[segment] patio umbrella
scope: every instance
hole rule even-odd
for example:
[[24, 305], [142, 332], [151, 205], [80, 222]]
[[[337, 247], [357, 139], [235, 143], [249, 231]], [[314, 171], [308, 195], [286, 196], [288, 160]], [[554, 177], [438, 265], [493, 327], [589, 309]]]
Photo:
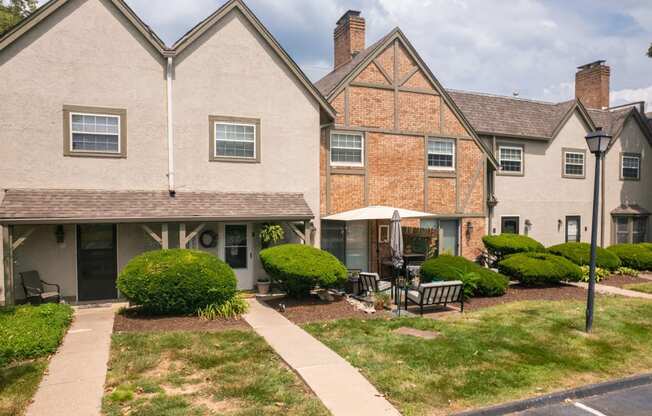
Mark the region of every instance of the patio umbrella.
[[[403, 265], [403, 240], [400, 221], [400, 214], [396, 209], [392, 216], [390, 226], [390, 245], [392, 256], [392, 263], [394, 270], [394, 283], [396, 284], [398, 275], [398, 271]], [[395, 302], [397, 305], [398, 314], [400, 315], [400, 292], [397, 284], [395, 287], [396, 291], [394, 297]]]

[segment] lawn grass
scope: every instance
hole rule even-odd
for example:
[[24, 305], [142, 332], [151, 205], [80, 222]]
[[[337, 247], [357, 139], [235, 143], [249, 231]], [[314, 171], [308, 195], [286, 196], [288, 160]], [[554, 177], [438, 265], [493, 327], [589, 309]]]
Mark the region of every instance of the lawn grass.
[[36, 307], [30, 306], [9, 307], [0, 309], [0, 416], [13, 416], [23, 414], [35, 392], [46, 368], [48, 361], [47, 357], [56, 351], [72, 319], [72, 310], [68, 305], [47, 304]]
[[641, 283], [631, 284], [625, 285], [624, 288], [625, 289], [636, 291], [644, 293], [652, 294], [652, 282], [644, 282], [646, 283]]
[[262, 338], [249, 330], [230, 330], [216, 333], [200, 332], [121, 333], [113, 335], [109, 368], [106, 385], [107, 392], [103, 400], [103, 412], [108, 416], [127, 415], [150, 416], [208, 415], [328, 415], [328, 411], [291, 370], [284, 365]]
[[[345, 320], [305, 325], [305, 329], [344, 357], [364, 374], [405, 415], [441, 415], [474, 407], [479, 407], [621, 376], [648, 371], [652, 366], [652, 301], [599, 296], [596, 302], [594, 333], [588, 336], [582, 332], [584, 323], [584, 303], [572, 301], [546, 302], [520, 302], [497, 306], [450, 319], [435, 320], [420, 318], [404, 318], [389, 320]], [[391, 333], [402, 326], [439, 332], [440, 337], [429, 340]]]

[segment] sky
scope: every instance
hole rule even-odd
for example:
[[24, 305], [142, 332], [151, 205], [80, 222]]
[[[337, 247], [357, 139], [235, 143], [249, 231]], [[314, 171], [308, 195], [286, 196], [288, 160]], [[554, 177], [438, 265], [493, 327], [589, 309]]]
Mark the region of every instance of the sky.
[[[367, 23], [367, 46], [397, 26], [405, 33], [437, 78], [446, 88], [450, 88], [506, 95], [518, 93], [520, 97], [550, 101], [562, 101], [572, 98], [574, 91], [574, 75], [577, 66], [603, 58], [611, 68], [611, 105], [634, 101], [646, 101], [652, 112], [652, 60], [645, 55], [652, 40], [652, 0], [246, 0], [247, 4], [312, 80], [316, 81], [329, 72], [332, 66], [332, 36], [335, 22], [348, 9], [360, 10]], [[126, 0], [141, 18], [169, 45], [227, 0]]]

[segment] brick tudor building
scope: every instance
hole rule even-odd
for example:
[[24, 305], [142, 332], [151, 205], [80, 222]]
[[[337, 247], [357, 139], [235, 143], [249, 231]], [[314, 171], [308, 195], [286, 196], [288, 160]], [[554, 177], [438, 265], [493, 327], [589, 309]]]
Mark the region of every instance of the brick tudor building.
[[[322, 127], [320, 168], [322, 217], [363, 207], [381, 205], [432, 213], [432, 218], [402, 221], [402, 225], [440, 228], [440, 250], [473, 258], [480, 254], [482, 247], [481, 237], [486, 234], [488, 169], [498, 164], [449, 95], [436, 79], [402, 32], [397, 28], [369, 47], [365, 47], [365, 21], [358, 12], [349, 11], [338, 21], [334, 34], [334, 70], [316, 83], [317, 87], [337, 111], [335, 122]], [[346, 223], [334, 223], [324, 220], [322, 224], [322, 247], [337, 254], [352, 268], [377, 270], [378, 257], [390, 254], [388, 244], [378, 244], [378, 234], [383, 222], [365, 221]]]

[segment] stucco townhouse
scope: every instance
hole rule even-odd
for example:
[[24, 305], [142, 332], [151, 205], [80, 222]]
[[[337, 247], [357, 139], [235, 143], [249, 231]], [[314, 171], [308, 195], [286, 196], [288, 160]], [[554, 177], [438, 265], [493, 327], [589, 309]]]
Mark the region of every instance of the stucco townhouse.
[[347, 11], [337, 22], [334, 32], [334, 69], [315, 84], [337, 111], [334, 122], [322, 127], [320, 172], [321, 184], [322, 247], [339, 257], [351, 269], [378, 270], [389, 253], [387, 220], [338, 221], [333, 219], [347, 218], [347, 213], [374, 206], [399, 208], [429, 214], [426, 218], [404, 220], [403, 225], [439, 230], [439, 251], [475, 258], [482, 252], [481, 237], [487, 233], [487, 193], [488, 173], [497, 163], [489, 148], [482, 141], [449, 94], [440, 84], [401, 30], [396, 28], [367, 48], [365, 41], [366, 22], [359, 11]]
[[75, 302], [117, 298], [115, 282], [117, 272], [135, 255], [156, 248], [191, 247], [207, 251], [227, 261], [236, 271], [239, 289], [251, 289], [261, 269], [257, 253], [259, 249], [258, 228], [267, 221], [286, 223], [289, 236], [296, 241], [319, 242], [320, 224], [320, 126], [331, 123], [336, 113], [264, 26], [240, 0], [230, 0], [168, 48], [122, 0], [51, 0], [0, 39], [0, 218], [3, 240], [3, 276], [2, 299], [21, 298], [20, 271], [37, 270], [43, 280], [60, 285], [63, 296]]
[[650, 121], [645, 115], [643, 103], [633, 103], [610, 108], [610, 67], [602, 60], [579, 66], [575, 76], [575, 99], [564, 102], [554, 103], [462, 91], [448, 91], [452, 97], [499, 162], [499, 169], [490, 172], [489, 185], [490, 192], [489, 233], [494, 234], [509, 232], [529, 235], [548, 246], [569, 241], [590, 242], [594, 179], [595, 157], [589, 153], [584, 138], [587, 132], [601, 128], [614, 137], [602, 162], [598, 231], [600, 245], [605, 246], [620, 243], [651, 241], [649, 217], [652, 208], [652, 133]]

